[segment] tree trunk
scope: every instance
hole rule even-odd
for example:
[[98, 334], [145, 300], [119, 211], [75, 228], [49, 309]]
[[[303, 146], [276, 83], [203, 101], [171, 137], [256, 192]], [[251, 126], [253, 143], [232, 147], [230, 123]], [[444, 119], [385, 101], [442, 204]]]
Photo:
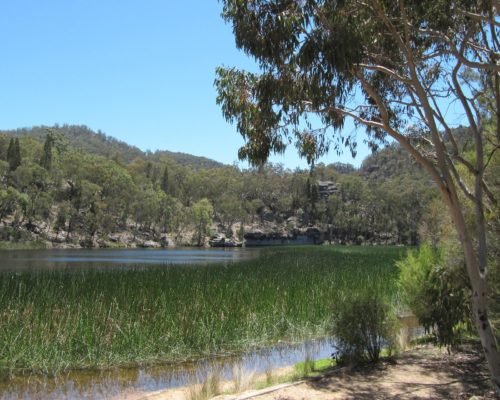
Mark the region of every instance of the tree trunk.
[[487, 286], [484, 278], [476, 282], [472, 282], [472, 307], [474, 319], [488, 365], [492, 379], [496, 389], [497, 393], [500, 393], [500, 355], [497, 344], [496, 339], [490, 324], [487, 312]]
[[71, 230], [72, 230], [73, 219], [71, 216], [68, 222], [68, 228], [65, 240], [67, 242], [69, 242]]
[[[462, 211], [458, 202], [447, 192], [447, 196], [444, 196], [461, 243], [463, 248], [467, 270], [471, 285], [472, 291], [471, 301], [472, 305], [473, 317], [481, 342], [491, 376], [497, 392], [500, 393], [500, 354], [498, 350], [497, 342], [490, 323], [487, 311], [488, 307], [488, 287], [486, 277], [487, 271], [481, 272], [479, 264], [479, 258], [475, 251], [471, 236], [468, 231]], [[486, 257], [485, 253], [482, 257]]]

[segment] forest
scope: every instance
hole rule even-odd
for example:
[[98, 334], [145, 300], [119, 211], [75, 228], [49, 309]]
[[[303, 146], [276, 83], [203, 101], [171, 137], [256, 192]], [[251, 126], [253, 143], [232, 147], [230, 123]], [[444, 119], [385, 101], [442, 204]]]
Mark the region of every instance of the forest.
[[[317, 226], [329, 242], [347, 244], [419, 244], [419, 231], [425, 227], [429, 208], [436, 207], [437, 192], [425, 174], [398, 145], [394, 144], [375, 152], [364, 160], [358, 170], [348, 163], [317, 164], [306, 170], [289, 170], [278, 164], [266, 164], [246, 169], [222, 164], [206, 158], [165, 151], [146, 152], [84, 126], [57, 125], [50, 127], [43, 126], [0, 132], [0, 238], [4, 247], [23, 246], [46, 247], [129, 247], [173, 244], [202, 246], [211, 235], [220, 234], [241, 239], [244, 233], [253, 229], [287, 232], [294, 228]], [[326, 192], [319, 186], [327, 184], [330, 189]]]

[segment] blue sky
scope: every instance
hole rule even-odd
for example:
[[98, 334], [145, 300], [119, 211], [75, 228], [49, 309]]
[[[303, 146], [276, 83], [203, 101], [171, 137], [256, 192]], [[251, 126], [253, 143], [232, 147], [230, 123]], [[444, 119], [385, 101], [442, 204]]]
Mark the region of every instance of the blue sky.
[[[205, 156], [229, 164], [237, 160], [237, 150], [244, 143], [236, 129], [225, 121], [215, 101], [216, 94], [213, 84], [216, 67], [220, 65], [254, 69], [253, 61], [236, 49], [231, 29], [220, 17], [222, 4], [216, 0], [200, 0], [192, 2], [153, 0], [5, 0], [0, 3], [0, 50], [2, 55], [0, 65], [0, 129], [59, 124], [83, 124], [146, 150], [164, 149]], [[271, 161], [284, 163], [287, 168], [306, 167], [306, 162], [298, 157], [293, 145], [285, 156], [273, 157]], [[351, 162], [358, 166], [368, 151], [360, 142], [359, 154], [354, 161], [347, 151], [341, 158], [332, 152], [323, 162]]]

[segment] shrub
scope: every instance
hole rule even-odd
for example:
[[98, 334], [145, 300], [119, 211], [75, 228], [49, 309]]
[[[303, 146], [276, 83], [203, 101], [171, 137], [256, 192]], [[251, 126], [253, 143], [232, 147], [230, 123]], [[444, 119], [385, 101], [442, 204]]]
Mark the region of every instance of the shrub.
[[393, 348], [397, 329], [397, 321], [393, 310], [386, 299], [376, 293], [365, 292], [351, 297], [347, 297], [335, 306], [333, 313], [333, 334], [335, 338], [335, 351], [334, 356], [338, 364], [354, 364], [366, 361], [377, 362], [383, 347]]
[[465, 273], [462, 258], [450, 249], [445, 252], [425, 244], [418, 250], [409, 251], [407, 257], [396, 263], [400, 270], [399, 285], [404, 302], [415, 315], [427, 331], [432, 333], [437, 344], [441, 346], [454, 346], [460, 338], [461, 327], [470, 326], [469, 290], [466, 284]]

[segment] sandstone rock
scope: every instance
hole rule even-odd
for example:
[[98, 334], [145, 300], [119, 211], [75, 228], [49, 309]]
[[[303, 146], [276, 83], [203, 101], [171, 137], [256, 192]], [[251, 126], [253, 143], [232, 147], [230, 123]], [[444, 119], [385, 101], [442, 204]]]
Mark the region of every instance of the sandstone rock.
[[145, 248], [159, 248], [161, 247], [160, 243], [150, 240], [149, 240], [142, 243], [138, 243], [138, 246]]

